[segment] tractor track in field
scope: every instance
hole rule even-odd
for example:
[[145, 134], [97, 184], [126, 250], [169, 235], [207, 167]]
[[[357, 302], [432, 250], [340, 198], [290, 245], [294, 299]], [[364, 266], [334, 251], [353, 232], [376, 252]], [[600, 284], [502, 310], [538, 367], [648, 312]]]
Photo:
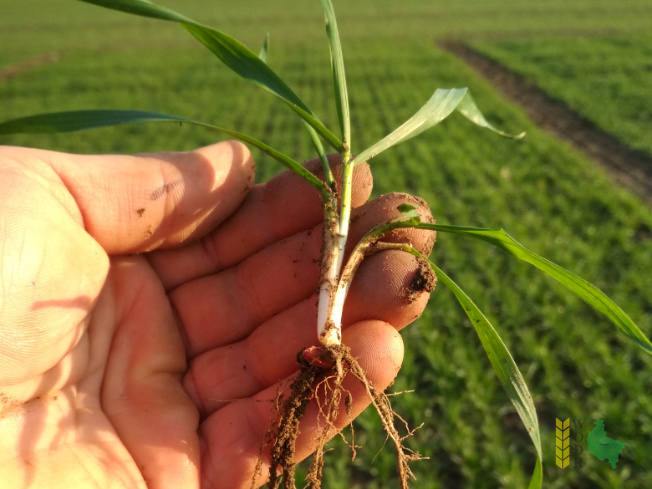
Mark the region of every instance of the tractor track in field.
[[615, 182], [627, 188], [652, 207], [652, 158], [631, 148], [569, 108], [564, 102], [554, 99], [539, 88], [494, 60], [479, 53], [459, 41], [446, 41], [438, 43], [439, 47], [463, 60], [480, 75], [491, 83], [496, 90], [511, 101], [522, 107], [534, 123], [556, 137], [567, 142], [604, 168]]
[[43, 65], [56, 62], [61, 59], [61, 54], [57, 52], [53, 51], [36, 57], [27, 59], [23, 61], [4, 67], [0, 67], [0, 81], [7, 80]]

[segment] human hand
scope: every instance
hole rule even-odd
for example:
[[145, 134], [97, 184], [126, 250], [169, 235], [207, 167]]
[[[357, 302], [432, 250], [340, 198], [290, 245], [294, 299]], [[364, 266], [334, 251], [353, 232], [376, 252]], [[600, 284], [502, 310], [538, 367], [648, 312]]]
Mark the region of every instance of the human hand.
[[[187, 153], [164, 153], [136, 156], [84, 156], [0, 146], [0, 479], [6, 487], [88, 488], [97, 487], [152, 488], [249, 487], [263, 438], [271, 420], [273, 400], [297, 367], [294, 359], [301, 348], [316, 343], [315, 321], [322, 214], [317, 191], [294, 175], [285, 172], [265, 185], [253, 186], [254, 165], [249, 152], [239, 143], [225, 142]], [[344, 315], [344, 339], [378, 388], [385, 388], [397, 374], [404, 350], [397, 331], [420, 315], [429, 294], [407, 294], [417, 264], [410, 255], [391, 251], [369, 256], [354, 279]], [[372, 226], [396, 214], [396, 208], [407, 196], [391, 195], [366, 203], [372, 188], [369, 170], [361, 164], [355, 174], [353, 241]], [[305, 418], [296, 456], [304, 458], [315, 448], [310, 436], [318, 420]], [[415, 247], [429, 252], [433, 239], [427, 235], [410, 230], [394, 234], [392, 239], [410, 240]], [[361, 387], [351, 382], [355, 416], [369, 403]]]

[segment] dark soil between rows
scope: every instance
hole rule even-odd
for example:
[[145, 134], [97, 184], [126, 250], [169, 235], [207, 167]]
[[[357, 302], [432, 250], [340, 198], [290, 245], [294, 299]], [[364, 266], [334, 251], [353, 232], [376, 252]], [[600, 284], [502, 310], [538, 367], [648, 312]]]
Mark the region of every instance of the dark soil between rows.
[[523, 108], [534, 123], [556, 137], [567, 142], [604, 168], [614, 181], [632, 191], [648, 205], [652, 207], [652, 158], [638, 151], [632, 149], [588, 120], [571, 110], [564, 102], [554, 99], [539, 88], [497, 62], [475, 51], [459, 41], [446, 41], [438, 43], [439, 47], [457, 56], [492, 84], [497, 91]]

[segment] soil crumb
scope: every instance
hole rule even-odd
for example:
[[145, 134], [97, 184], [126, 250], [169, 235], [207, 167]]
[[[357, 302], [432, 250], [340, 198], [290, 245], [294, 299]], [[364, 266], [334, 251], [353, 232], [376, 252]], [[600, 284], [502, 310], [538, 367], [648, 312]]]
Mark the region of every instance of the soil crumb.
[[414, 276], [410, 283], [409, 287], [407, 287], [407, 292], [408, 300], [411, 302], [415, 301], [422, 292], [431, 293], [435, 288], [437, 281], [437, 277], [426, 260], [420, 259], [418, 261], [418, 266]]

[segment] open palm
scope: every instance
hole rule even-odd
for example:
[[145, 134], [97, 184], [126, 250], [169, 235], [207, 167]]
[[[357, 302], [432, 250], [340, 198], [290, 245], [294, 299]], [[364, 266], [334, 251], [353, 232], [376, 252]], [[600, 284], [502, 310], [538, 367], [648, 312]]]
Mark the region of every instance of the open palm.
[[[272, 401], [297, 369], [295, 358], [300, 348], [316, 343], [315, 323], [322, 215], [317, 192], [292, 174], [284, 173], [264, 185], [253, 186], [254, 165], [248, 151], [238, 143], [226, 142], [189, 152], [134, 156], [82, 156], [0, 146], [0, 478], [7, 487], [102, 487], [147, 488], [249, 487], [273, 410]], [[402, 360], [402, 343], [397, 331], [421, 313], [428, 294], [414, 295], [407, 290], [416, 267], [412, 257], [396, 252], [383, 252], [369, 258], [357, 274], [344, 315], [345, 339], [375, 384], [383, 388], [393, 380]], [[355, 176], [353, 240], [375, 224], [396, 215], [396, 206], [410, 197], [393, 194], [368, 202], [372, 177], [362, 164]], [[303, 423], [297, 456], [305, 458], [313, 449], [310, 435], [318, 421], [310, 417]], [[412, 230], [389, 238], [407, 240], [427, 252], [433, 239]], [[360, 387], [351, 383], [356, 415], [369, 403]]]

